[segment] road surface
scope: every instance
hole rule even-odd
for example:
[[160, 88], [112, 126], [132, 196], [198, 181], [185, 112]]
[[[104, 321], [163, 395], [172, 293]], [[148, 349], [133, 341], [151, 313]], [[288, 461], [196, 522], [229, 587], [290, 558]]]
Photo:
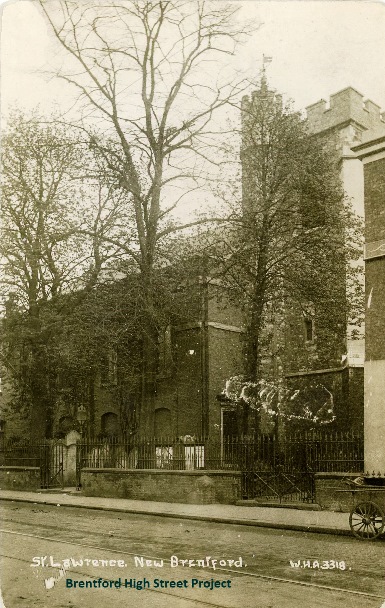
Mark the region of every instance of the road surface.
[[385, 600], [385, 540], [366, 542], [346, 537], [205, 522], [62, 507], [58, 506], [1, 502], [1, 587], [4, 608], [126, 608], [130, 607], [189, 608], [211, 607], [246, 608], [343, 608], [380, 608]]

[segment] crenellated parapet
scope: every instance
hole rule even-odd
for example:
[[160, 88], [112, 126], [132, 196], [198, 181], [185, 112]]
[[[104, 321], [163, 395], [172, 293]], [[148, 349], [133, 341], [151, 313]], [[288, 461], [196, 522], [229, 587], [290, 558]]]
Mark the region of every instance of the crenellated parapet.
[[245, 95], [242, 97], [241, 108], [242, 130], [242, 151], [246, 150], [250, 145], [255, 144], [258, 137], [257, 130], [260, 121], [260, 117], [266, 107], [278, 107], [282, 108], [282, 95], [278, 94], [273, 90], [269, 89], [265, 78], [262, 78], [260, 88], [252, 92], [251, 95]]
[[354, 123], [360, 132], [375, 129], [382, 127], [385, 129], [385, 113], [381, 113], [381, 109], [379, 105], [370, 100], [365, 100], [362, 94], [352, 87], [348, 87], [330, 96], [329, 104], [323, 99], [322, 99], [306, 108], [307, 118], [309, 129], [313, 134], [324, 132], [332, 129], [341, 128], [350, 124]]

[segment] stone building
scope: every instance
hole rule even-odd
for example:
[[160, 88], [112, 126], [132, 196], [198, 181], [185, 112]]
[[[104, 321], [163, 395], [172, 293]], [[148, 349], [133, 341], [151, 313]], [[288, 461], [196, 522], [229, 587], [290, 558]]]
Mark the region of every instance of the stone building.
[[[306, 108], [307, 120], [310, 132], [316, 135], [332, 139], [336, 146], [341, 163], [341, 179], [345, 193], [350, 200], [355, 211], [360, 217], [364, 218], [364, 178], [361, 164], [354, 151], [354, 147], [361, 142], [368, 132], [385, 130], [384, 114], [381, 114], [381, 108], [371, 100], [364, 100], [364, 96], [353, 88], [349, 87], [331, 95], [329, 101], [321, 100]], [[349, 365], [363, 367], [364, 353], [364, 339], [352, 338], [353, 327], [347, 326], [347, 353]]]
[[[365, 220], [366, 234], [368, 229], [368, 222], [374, 222], [367, 214], [367, 202], [364, 206], [364, 178], [366, 192], [368, 188], [368, 175], [364, 175], [363, 169], [357, 149], [361, 149], [359, 143], [371, 140], [377, 135], [385, 135], [385, 113], [381, 113], [381, 107], [377, 104], [370, 100], [365, 100], [363, 95], [353, 88], [349, 87], [330, 96], [329, 101], [321, 100], [306, 108], [307, 121], [310, 132], [317, 136], [330, 138], [335, 144], [340, 160], [340, 171], [343, 188], [352, 205], [355, 212]], [[346, 328], [346, 350], [345, 369], [334, 373], [335, 378], [341, 377], [342, 390], [345, 394], [345, 416], [352, 422], [352, 427], [358, 429], [362, 426], [364, 409], [363, 382], [365, 339], [368, 334], [363, 324], [359, 333], [355, 336], [355, 327], [348, 324]], [[368, 270], [367, 265], [364, 272], [363, 259], [357, 263], [362, 267], [362, 283], [365, 284], [364, 273], [368, 277]], [[364, 312], [367, 319], [368, 310]]]
[[[364, 326], [358, 332], [356, 326], [343, 324], [341, 334], [332, 339], [323, 318], [322, 309], [306, 316], [300, 308], [286, 311], [280, 338], [284, 345], [282, 363], [287, 384], [293, 390], [300, 389], [309, 392], [309, 387], [323, 387], [333, 395], [337, 416], [336, 424], [338, 428], [362, 429], [364, 410], [363, 381], [364, 353]], [[340, 173], [343, 188], [355, 211], [360, 217], [364, 218], [364, 181], [362, 167], [353, 147], [363, 140], [367, 132], [385, 130], [385, 124], [378, 105], [369, 100], [364, 101], [363, 96], [353, 88], [349, 87], [332, 95], [329, 101], [321, 100], [306, 108], [306, 117], [309, 132], [316, 137], [327, 141], [336, 149], [340, 164]], [[243, 144], [242, 148], [243, 188], [245, 204], [253, 197], [252, 174], [252, 165], [247, 151], [250, 138], [250, 127], [247, 116], [252, 108], [264, 103], [282, 105], [282, 98], [267, 87], [266, 81], [263, 77], [260, 89], [243, 98]], [[345, 279], [341, 277], [341, 289], [345, 290]], [[362, 283], [364, 283], [363, 264], [361, 260], [362, 274]], [[275, 325], [283, 324], [276, 320]], [[361, 262], [355, 262], [359, 268]]]

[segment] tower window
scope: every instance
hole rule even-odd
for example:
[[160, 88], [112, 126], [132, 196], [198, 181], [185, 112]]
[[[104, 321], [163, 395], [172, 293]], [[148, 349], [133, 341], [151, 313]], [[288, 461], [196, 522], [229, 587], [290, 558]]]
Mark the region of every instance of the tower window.
[[304, 320], [305, 334], [305, 338], [306, 342], [313, 342], [314, 338], [314, 323], [312, 318], [308, 317], [307, 316]]

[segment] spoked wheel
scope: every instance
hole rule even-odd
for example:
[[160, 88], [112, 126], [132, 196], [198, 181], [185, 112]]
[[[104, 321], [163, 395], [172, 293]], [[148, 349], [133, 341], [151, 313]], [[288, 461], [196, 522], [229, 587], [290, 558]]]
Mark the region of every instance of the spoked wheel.
[[362, 540], [372, 540], [378, 537], [381, 533], [384, 527], [385, 521], [384, 513], [378, 505], [368, 501], [359, 503], [351, 510], [349, 521], [351, 530], [356, 537]]

